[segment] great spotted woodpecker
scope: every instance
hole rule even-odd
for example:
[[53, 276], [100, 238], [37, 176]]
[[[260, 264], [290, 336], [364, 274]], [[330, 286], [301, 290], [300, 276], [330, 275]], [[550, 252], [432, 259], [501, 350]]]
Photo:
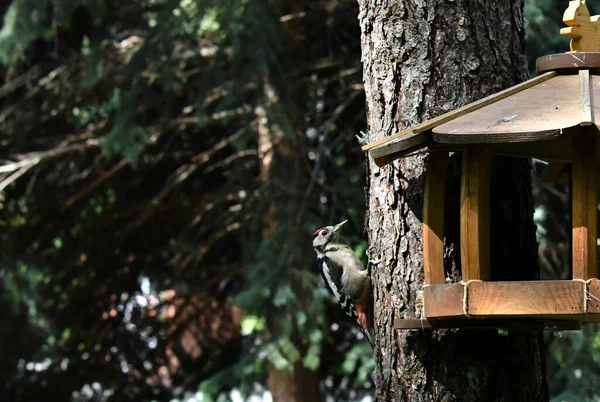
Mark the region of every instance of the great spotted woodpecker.
[[337, 242], [340, 230], [347, 220], [333, 226], [327, 226], [316, 230], [313, 234], [313, 246], [317, 254], [318, 263], [322, 276], [345, 313], [356, 321], [361, 331], [373, 347], [374, 343], [370, 332], [371, 328], [370, 289], [370, 279], [368, 271], [355, 255], [352, 249], [345, 245]]

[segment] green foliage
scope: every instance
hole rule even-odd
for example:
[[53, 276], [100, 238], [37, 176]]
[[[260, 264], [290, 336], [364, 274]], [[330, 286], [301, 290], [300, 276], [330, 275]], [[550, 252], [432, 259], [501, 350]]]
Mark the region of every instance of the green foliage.
[[583, 326], [581, 331], [558, 332], [547, 337], [552, 346], [549, 352], [548, 367], [549, 378], [548, 382], [553, 401], [575, 400], [580, 401], [600, 401], [600, 395], [597, 391], [596, 385], [600, 377], [600, 335], [597, 324]]
[[51, 36], [51, 31], [49, 26], [45, 23], [48, 17], [46, 11], [51, 3], [49, 0], [18, 0], [11, 3], [4, 17], [4, 24], [0, 32], [0, 60], [3, 64], [8, 65], [16, 61], [19, 55], [23, 54], [34, 41], [39, 38], [47, 38]]
[[375, 363], [373, 359], [369, 358], [368, 353], [370, 350], [370, 346], [364, 343], [353, 346], [348, 353], [345, 360], [342, 365], [342, 369], [346, 375], [352, 375], [357, 369], [358, 371], [355, 381], [355, 385], [359, 386], [369, 380], [375, 368]]
[[94, 24], [102, 24], [106, 11], [104, 3], [91, 0], [14, 0], [10, 4], [4, 16], [4, 23], [0, 32], [0, 61], [5, 65], [9, 65], [21, 59], [35, 40], [49, 40], [56, 34], [56, 30], [60, 28], [68, 28], [71, 24], [73, 13], [78, 7], [85, 7], [93, 17]]

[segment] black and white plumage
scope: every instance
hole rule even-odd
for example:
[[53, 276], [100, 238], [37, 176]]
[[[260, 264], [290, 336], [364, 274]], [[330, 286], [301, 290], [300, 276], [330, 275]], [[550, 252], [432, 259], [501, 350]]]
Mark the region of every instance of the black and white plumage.
[[345, 313], [355, 321], [372, 346], [374, 345], [372, 337], [369, 331], [371, 327], [370, 312], [370, 278], [368, 272], [355, 255], [352, 249], [345, 245], [337, 242], [340, 228], [348, 221], [344, 221], [337, 225], [324, 227], [314, 232], [313, 237], [313, 246], [317, 254], [319, 269], [325, 281]]

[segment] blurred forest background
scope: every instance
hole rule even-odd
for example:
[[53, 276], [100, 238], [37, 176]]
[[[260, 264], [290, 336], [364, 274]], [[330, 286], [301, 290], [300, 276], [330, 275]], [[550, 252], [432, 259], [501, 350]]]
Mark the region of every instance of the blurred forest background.
[[[355, 0], [106, 0], [16, 0], [1, 2], [0, 59], [0, 389], [4, 401], [31, 401], [51, 398], [58, 401], [244, 400], [253, 395], [258, 399], [278, 384], [295, 385], [333, 401], [359, 401], [373, 393], [371, 349], [322, 287], [310, 242], [313, 229], [349, 218], [343, 237], [363, 259], [367, 245], [363, 237], [365, 158], [355, 137], [365, 130], [358, 8]], [[549, 387], [554, 400], [599, 400], [600, 334], [588, 325], [583, 331], [547, 334]], [[544, 164], [535, 162], [536, 219], [543, 278], [566, 278], [568, 210], [566, 184], [543, 182]], [[567, 1], [527, 0], [525, 6], [530, 64], [533, 75], [536, 56], [568, 50], [568, 41], [558, 35]]]

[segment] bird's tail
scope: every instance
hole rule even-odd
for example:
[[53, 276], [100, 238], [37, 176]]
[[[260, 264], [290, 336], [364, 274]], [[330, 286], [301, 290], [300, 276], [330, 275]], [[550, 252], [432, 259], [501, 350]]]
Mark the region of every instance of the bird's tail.
[[370, 298], [368, 297], [363, 301], [355, 304], [357, 322], [361, 331], [369, 341], [373, 349], [374, 348], [373, 335], [372, 314], [372, 310], [370, 304]]
[[373, 337], [374, 339], [373, 329], [364, 329], [361, 327], [360, 326], [361, 331], [365, 336], [369, 342], [370, 344], [372, 349], [374, 349], [374, 344]]

